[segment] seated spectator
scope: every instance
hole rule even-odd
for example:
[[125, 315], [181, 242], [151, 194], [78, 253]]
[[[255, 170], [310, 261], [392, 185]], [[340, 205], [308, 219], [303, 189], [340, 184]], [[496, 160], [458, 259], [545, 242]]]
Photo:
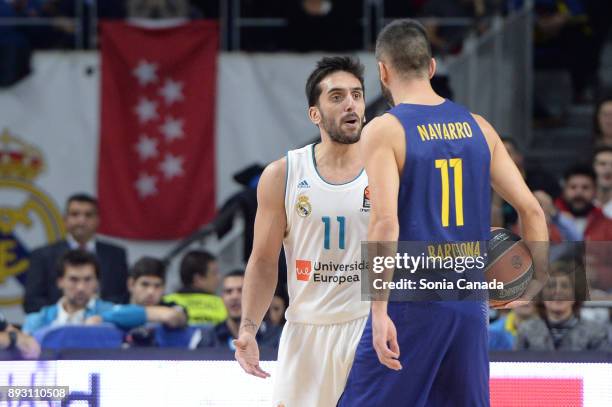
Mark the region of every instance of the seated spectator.
[[608, 219], [603, 213], [601, 209], [595, 206], [596, 182], [596, 175], [591, 166], [576, 165], [565, 172], [562, 196], [556, 200], [555, 204], [559, 210], [567, 216], [571, 221], [575, 230], [586, 243], [587, 276], [592, 287], [605, 291], [612, 290], [612, 251], [610, 245], [612, 238], [612, 219]]
[[215, 294], [219, 284], [219, 274], [218, 265], [214, 256], [206, 251], [195, 250], [187, 253], [183, 258], [180, 265], [180, 275], [183, 286], [178, 292], [164, 296], [165, 301], [177, 304], [186, 309], [189, 317], [189, 325], [207, 324], [216, 324], [224, 321], [227, 317], [227, 310], [221, 298]]
[[186, 309], [174, 303], [164, 301], [162, 298], [165, 288], [165, 276], [166, 268], [164, 263], [160, 260], [150, 257], [143, 257], [136, 262], [130, 271], [128, 279], [128, 289], [130, 293], [130, 303], [145, 307], [148, 322], [161, 323], [172, 328], [177, 328], [187, 326], [187, 313]]
[[[595, 83], [598, 69], [598, 55], [601, 50], [597, 47], [596, 39], [593, 34], [593, 29], [583, 0], [535, 0], [534, 64], [536, 70], [563, 69], [569, 71], [571, 77], [574, 97], [577, 101], [583, 101], [586, 89]], [[511, 8], [523, 7], [524, 0], [510, 0]]]
[[271, 326], [272, 325], [282, 327], [286, 321], [285, 318], [285, 313], [287, 306], [287, 302], [286, 297], [280, 294], [281, 293], [276, 293], [273, 298], [269, 309], [266, 318], [265, 318]]
[[612, 146], [612, 90], [607, 89], [599, 99], [596, 106], [594, 114], [594, 141], [596, 146]]
[[[489, 345], [489, 350], [512, 350], [515, 346], [518, 329], [523, 323], [535, 317], [536, 317], [536, 308], [533, 302], [517, 307], [511, 310], [506, 314], [490, 324], [489, 331], [491, 335]], [[496, 342], [491, 341], [492, 338], [498, 337]]]
[[22, 358], [29, 359], [35, 359], [39, 357], [41, 351], [40, 346], [34, 338], [18, 330], [7, 322], [4, 316], [0, 313], [0, 350], [9, 351], [17, 351]]
[[[228, 316], [227, 320], [213, 327], [207, 327], [203, 328], [195, 334], [192, 343], [197, 343], [196, 348], [215, 347], [226, 347], [233, 351], [235, 350], [235, 346], [233, 342], [238, 336], [241, 318], [242, 306], [241, 308], [242, 290], [244, 279], [244, 271], [238, 270], [229, 273], [224, 276], [222, 293], [223, 301], [228, 311]], [[264, 321], [261, 325], [256, 337], [259, 344], [265, 347], [277, 348], [279, 343], [281, 331], [281, 327], [269, 324]]]
[[42, 307], [56, 303], [62, 294], [57, 286], [56, 266], [59, 258], [68, 250], [81, 248], [96, 255], [100, 265], [100, 297], [105, 300], [116, 303], [123, 303], [127, 301], [127, 259], [125, 249], [116, 245], [104, 242], [96, 237], [96, 233], [99, 223], [97, 201], [91, 196], [84, 194], [75, 194], [68, 199], [64, 219], [65, 227], [68, 233], [65, 239], [37, 249], [32, 252], [26, 276], [24, 307], [26, 313], [38, 312]]
[[528, 320], [519, 326], [518, 330], [517, 349], [522, 350], [538, 350], [542, 351], [561, 350], [577, 351], [590, 350], [607, 350], [609, 347], [607, 326], [597, 323], [580, 319], [581, 301], [575, 298], [575, 292], [573, 275], [565, 268], [560, 267], [552, 271], [550, 278], [542, 291], [543, 301], [538, 302], [538, 309], [539, 317]]
[[596, 174], [597, 195], [596, 202], [597, 204], [608, 218], [612, 218], [612, 145], [610, 146], [602, 146], [596, 149], [593, 160], [593, 167]]
[[91, 323], [106, 322], [112, 323], [123, 329], [129, 329], [146, 323], [147, 319], [145, 308], [138, 305], [117, 305], [97, 298], [98, 280], [100, 273], [100, 268], [94, 255], [84, 250], [70, 250], [62, 255], [57, 266], [57, 283], [62, 295], [56, 304], [43, 307], [39, 312], [28, 314], [22, 330], [27, 333], [33, 333], [45, 327]]

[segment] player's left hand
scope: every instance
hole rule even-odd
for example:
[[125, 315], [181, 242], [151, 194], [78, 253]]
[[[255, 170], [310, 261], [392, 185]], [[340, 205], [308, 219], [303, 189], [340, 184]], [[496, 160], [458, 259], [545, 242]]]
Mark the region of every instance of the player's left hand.
[[380, 363], [393, 370], [401, 370], [402, 368], [400, 361], [398, 359], [400, 354], [399, 345], [397, 339], [397, 333], [395, 325], [386, 312], [381, 314], [373, 313], [372, 316], [372, 324], [373, 346], [377, 354]]

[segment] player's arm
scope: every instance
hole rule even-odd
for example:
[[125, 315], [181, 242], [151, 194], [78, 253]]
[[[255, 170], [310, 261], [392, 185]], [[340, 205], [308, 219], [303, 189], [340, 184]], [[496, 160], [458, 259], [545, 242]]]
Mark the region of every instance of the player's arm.
[[494, 190], [517, 211], [523, 239], [528, 246], [532, 255], [534, 263], [535, 278], [530, 284], [523, 295], [523, 299], [530, 300], [541, 290], [548, 278], [548, 229], [544, 212], [537, 200], [526, 184], [520, 172], [512, 160], [494, 128], [481, 116], [473, 115], [486, 137], [491, 153], [491, 182]]
[[[368, 179], [371, 203], [370, 220], [368, 231], [368, 251], [375, 251], [368, 254], [371, 265], [373, 255], [395, 257], [396, 244], [399, 234], [399, 224], [397, 214], [397, 207], [399, 188], [400, 169], [403, 165], [404, 149], [400, 143], [405, 143], [401, 124], [393, 117], [387, 114], [375, 119], [366, 126], [362, 132], [361, 153]], [[396, 359], [400, 356], [395, 326], [387, 314], [388, 292], [376, 292], [376, 300], [372, 301], [372, 314], [373, 344], [380, 362], [391, 369], [397, 370], [401, 369], [401, 363]], [[385, 281], [391, 281], [394, 269], [386, 269], [380, 277]], [[375, 242], [386, 242], [379, 245]]]
[[278, 279], [278, 261], [281, 247], [286, 228], [286, 217], [284, 205], [286, 169], [286, 159], [281, 159], [271, 164], [265, 169], [260, 178], [257, 191], [258, 207], [255, 222], [253, 248], [246, 269], [242, 295], [242, 318], [238, 340], [236, 342], [236, 357], [245, 371], [259, 377], [265, 377], [269, 375], [259, 368], [259, 356], [255, 336], [266, 312], [271, 303]]

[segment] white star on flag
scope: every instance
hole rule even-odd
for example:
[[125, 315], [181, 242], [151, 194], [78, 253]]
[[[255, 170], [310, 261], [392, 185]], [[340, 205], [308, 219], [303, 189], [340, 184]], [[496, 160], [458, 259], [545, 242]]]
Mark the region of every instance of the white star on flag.
[[137, 78], [140, 85], [145, 86], [150, 83], [153, 83], [157, 81], [157, 75], [156, 73], [157, 65], [153, 63], [150, 63], [145, 60], [141, 60], [136, 68], [132, 71], [133, 75]]
[[172, 117], [168, 117], [164, 123], [160, 128], [161, 133], [165, 136], [166, 141], [169, 142], [183, 137], [183, 131], [182, 129], [183, 121], [178, 119], [173, 119]]
[[157, 103], [153, 101], [146, 98], [141, 98], [138, 104], [134, 109], [136, 113], [139, 117], [139, 121], [142, 123], [146, 123], [147, 121], [155, 119], [158, 115], [156, 109]]
[[171, 79], [166, 79], [164, 86], [160, 88], [159, 93], [165, 100], [166, 105], [171, 105], [176, 102], [183, 100], [183, 96], [182, 91], [183, 84], [181, 82], [175, 81]]
[[160, 169], [164, 174], [165, 179], [169, 180], [173, 178], [178, 176], [183, 175], [184, 172], [182, 167], [183, 163], [183, 158], [179, 156], [174, 156], [171, 154], [166, 154], [163, 162], [159, 164]]
[[141, 198], [145, 198], [148, 196], [154, 195], [157, 193], [157, 189], [156, 185], [157, 177], [149, 175], [145, 173], [141, 173], [138, 179], [135, 183], [135, 186]]
[[158, 155], [157, 146], [157, 140], [153, 138], [148, 137], [145, 135], [141, 135], [138, 142], [135, 147], [142, 161], [146, 160], [149, 158], [153, 158]]

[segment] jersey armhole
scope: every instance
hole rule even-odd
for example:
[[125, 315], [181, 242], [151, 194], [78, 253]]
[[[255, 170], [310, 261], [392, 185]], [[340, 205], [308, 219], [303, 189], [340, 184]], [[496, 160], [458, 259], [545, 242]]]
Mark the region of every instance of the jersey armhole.
[[287, 204], [288, 202], [288, 191], [289, 169], [289, 156], [290, 151], [287, 151], [286, 156], [285, 187], [284, 196], [284, 200], [285, 214], [287, 221], [287, 227], [288, 229], [289, 216], [287, 208], [288, 208]]

